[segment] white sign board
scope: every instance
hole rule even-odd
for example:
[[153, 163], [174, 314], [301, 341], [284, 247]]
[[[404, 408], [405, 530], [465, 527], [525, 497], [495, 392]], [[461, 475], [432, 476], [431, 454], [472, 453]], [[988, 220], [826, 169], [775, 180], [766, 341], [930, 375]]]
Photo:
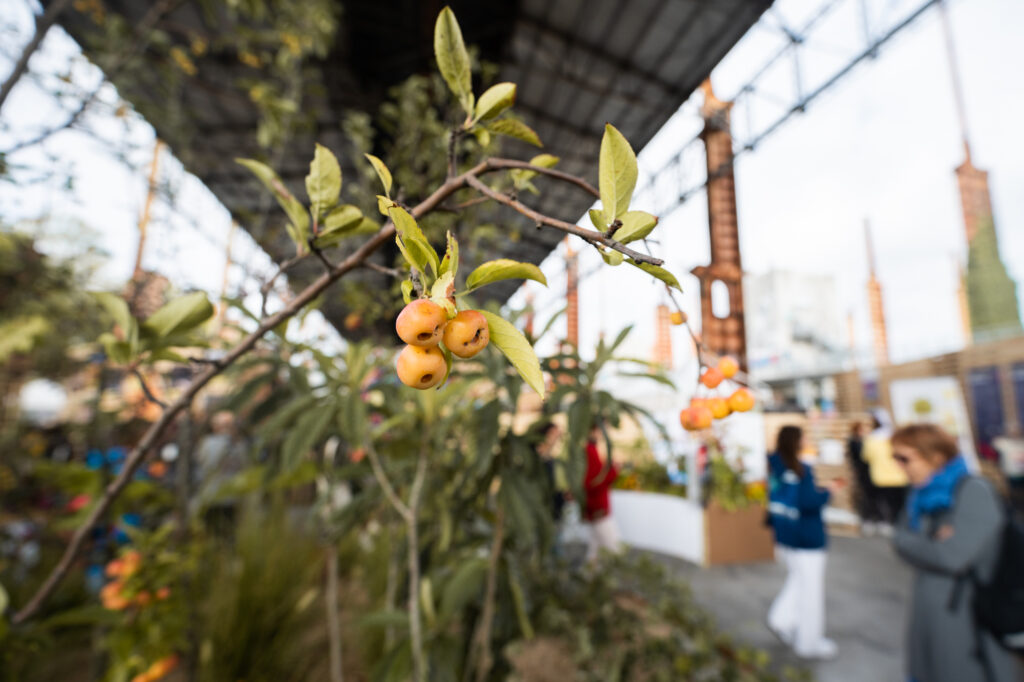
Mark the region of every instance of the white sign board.
[[958, 381], [952, 376], [933, 377], [897, 380], [890, 383], [889, 390], [894, 420], [897, 426], [917, 422], [927, 422], [937, 424], [957, 438], [962, 452], [972, 469], [977, 470], [977, 459], [967, 409]]

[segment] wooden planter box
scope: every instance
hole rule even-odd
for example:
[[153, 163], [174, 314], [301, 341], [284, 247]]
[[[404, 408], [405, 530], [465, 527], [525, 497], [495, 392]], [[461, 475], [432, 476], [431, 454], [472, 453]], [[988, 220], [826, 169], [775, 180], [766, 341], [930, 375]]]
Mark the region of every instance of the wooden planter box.
[[611, 502], [612, 513], [624, 544], [682, 558], [697, 564], [714, 565], [773, 560], [774, 540], [770, 529], [763, 525], [765, 509], [762, 505], [752, 505], [744, 509], [729, 512], [713, 501], [706, 509], [694, 501], [674, 496], [639, 491], [613, 490]]
[[754, 504], [742, 509], [727, 511], [717, 501], [713, 501], [704, 509], [704, 565], [717, 565], [771, 561], [774, 557], [774, 540], [771, 528], [764, 525], [765, 506]]

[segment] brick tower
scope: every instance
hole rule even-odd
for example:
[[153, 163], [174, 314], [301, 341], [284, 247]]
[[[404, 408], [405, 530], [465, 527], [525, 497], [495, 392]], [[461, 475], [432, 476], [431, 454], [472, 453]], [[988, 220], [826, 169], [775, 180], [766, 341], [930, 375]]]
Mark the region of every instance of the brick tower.
[[673, 361], [670, 328], [671, 330], [670, 311], [668, 306], [664, 304], [659, 304], [656, 310], [656, 319], [655, 342], [653, 353], [653, 361], [657, 364], [666, 369], [672, 369]]
[[[703, 344], [714, 353], [734, 355], [743, 369], [747, 368], [745, 325], [743, 308], [742, 269], [739, 244], [730, 117], [732, 103], [719, 101], [713, 92], [710, 80], [706, 80], [702, 85], [704, 96], [702, 112], [705, 124], [701, 136], [706, 147], [708, 212], [711, 250], [711, 262], [706, 266], [698, 266], [691, 271], [700, 281]], [[727, 293], [727, 306], [712, 305], [713, 291], [717, 298]]]
[[1016, 287], [1001, 258], [995, 226], [988, 181], [988, 173], [974, 166], [971, 157], [962, 85], [959, 76], [951, 27], [945, 3], [941, 2], [939, 6], [945, 38], [955, 105], [957, 111], [965, 157], [964, 162], [955, 170], [960, 194], [968, 253], [967, 273], [964, 279], [970, 330], [968, 342], [1016, 335], [1022, 332]]
[[574, 348], [578, 348], [579, 340], [579, 326], [578, 271], [578, 256], [571, 248], [566, 239], [567, 292], [567, 342]]
[[873, 347], [876, 366], [881, 367], [889, 364], [889, 352], [887, 338], [887, 331], [882, 290], [880, 282], [877, 277], [874, 252], [869, 223], [866, 219], [864, 225], [869, 271], [867, 286], [867, 291], [869, 310], [872, 329]]

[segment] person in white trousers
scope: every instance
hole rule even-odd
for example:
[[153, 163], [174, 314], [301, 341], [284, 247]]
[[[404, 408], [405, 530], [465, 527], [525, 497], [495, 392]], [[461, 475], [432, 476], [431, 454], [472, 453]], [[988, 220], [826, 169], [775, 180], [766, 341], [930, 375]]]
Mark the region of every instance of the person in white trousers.
[[794, 426], [786, 426], [780, 430], [776, 452], [769, 457], [770, 516], [777, 544], [777, 554], [787, 571], [786, 579], [768, 614], [768, 627], [800, 657], [812, 659], [835, 657], [838, 648], [833, 641], [825, 637], [825, 590], [826, 536], [821, 513], [830, 496], [829, 491], [818, 488], [815, 484], [811, 467], [798, 459], [803, 440], [802, 430]]

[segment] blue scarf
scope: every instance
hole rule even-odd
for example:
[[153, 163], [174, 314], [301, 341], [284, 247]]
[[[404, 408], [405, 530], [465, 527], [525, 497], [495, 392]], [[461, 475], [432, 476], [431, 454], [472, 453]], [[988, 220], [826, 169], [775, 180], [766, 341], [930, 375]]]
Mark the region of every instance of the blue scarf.
[[934, 473], [927, 483], [912, 490], [908, 503], [908, 519], [910, 528], [916, 531], [920, 530], [920, 521], [922, 515], [950, 508], [953, 503], [953, 498], [958, 484], [961, 479], [969, 475], [966, 463], [962, 456], [957, 456], [951, 460], [943, 467]]

